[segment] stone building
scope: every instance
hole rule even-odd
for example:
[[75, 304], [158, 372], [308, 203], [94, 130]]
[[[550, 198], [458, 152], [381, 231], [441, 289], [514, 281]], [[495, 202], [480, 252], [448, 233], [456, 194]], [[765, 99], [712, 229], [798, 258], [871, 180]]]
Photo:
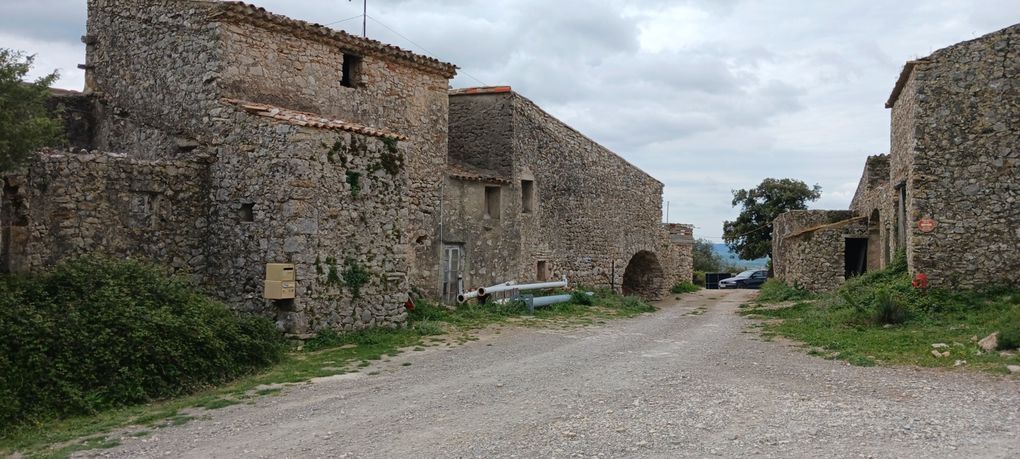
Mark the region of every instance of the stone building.
[[[775, 263], [783, 267], [776, 275], [815, 289], [832, 288], [833, 273], [818, 269], [821, 258], [831, 265], [842, 259], [848, 267], [851, 259], [865, 270], [885, 267], [899, 250], [905, 252], [910, 273], [926, 275], [932, 287], [1020, 286], [1020, 200], [1020, 53], [1020, 24], [937, 51], [925, 58], [907, 62], [885, 106], [891, 110], [891, 153], [869, 158], [851, 207], [852, 219], [841, 226], [841, 234], [824, 243], [805, 240], [804, 233], [817, 232], [815, 220], [801, 225], [795, 215], [784, 215], [777, 219], [773, 238]], [[813, 259], [797, 255], [815, 251]], [[845, 276], [863, 272], [846, 269]]]
[[[66, 109], [72, 151], [42, 151], [27, 169], [4, 177], [0, 218], [0, 271], [39, 269], [67, 256], [95, 252], [152, 259], [192, 276], [205, 290], [241, 310], [274, 317], [283, 330], [300, 335], [326, 327], [342, 329], [399, 325], [407, 319], [403, 304], [410, 291], [436, 297], [441, 290], [442, 228], [443, 193], [455, 174], [447, 166], [450, 107], [449, 82], [457, 70], [453, 65], [375, 41], [280, 16], [245, 3], [204, 0], [89, 0], [86, 45], [86, 86], [83, 94], [61, 94], [56, 101]], [[293, 263], [297, 290], [293, 300], [265, 300], [262, 289], [268, 263]], [[641, 199], [659, 202], [662, 185], [642, 188], [655, 194]]]
[[[432, 257], [446, 154], [448, 83], [456, 67], [377, 42], [273, 14], [240, 2], [173, 0], [89, 0], [86, 45], [86, 104], [87, 140], [78, 144], [92, 154], [43, 153], [22, 177], [7, 177], [4, 191], [5, 269], [35, 269], [68, 255], [95, 252], [151, 258], [191, 274], [209, 291], [239, 309], [276, 317], [283, 329], [297, 334], [324, 327], [347, 329], [401, 324], [407, 316], [403, 306], [410, 284], [432, 282], [436, 272], [419, 259]], [[261, 296], [266, 262], [294, 263], [297, 281], [295, 300], [267, 301]]]
[[453, 90], [450, 97], [450, 146], [442, 236], [443, 246], [444, 295], [455, 294], [458, 279], [468, 286], [483, 286], [512, 279], [521, 281], [558, 279], [564, 275], [578, 285], [611, 286], [650, 298], [657, 298], [678, 281], [691, 279], [690, 258], [692, 242], [689, 225], [675, 225], [668, 231], [661, 223], [662, 183], [555, 118], [507, 86]]

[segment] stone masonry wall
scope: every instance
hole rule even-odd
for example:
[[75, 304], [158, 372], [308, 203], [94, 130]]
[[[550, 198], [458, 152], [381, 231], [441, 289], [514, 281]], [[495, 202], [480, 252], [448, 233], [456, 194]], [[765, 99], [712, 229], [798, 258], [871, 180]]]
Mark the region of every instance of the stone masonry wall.
[[790, 285], [813, 291], [827, 291], [835, 289], [845, 281], [845, 271], [844, 256], [847, 237], [867, 237], [867, 223], [865, 218], [855, 218], [807, 230], [785, 238], [784, 269], [782, 279]]
[[[401, 231], [405, 241], [421, 241], [405, 245], [413, 270], [409, 273], [412, 283], [427, 292], [435, 292], [438, 267], [431, 263], [438, 248], [437, 233], [440, 196], [447, 154], [448, 108], [447, 88], [454, 71], [453, 65], [445, 64], [442, 69], [426, 70], [401, 60], [356, 50], [364, 40], [347, 36], [342, 40], [321, 34], [313, 27], [283, 27], [258, 15], [221, 17], [221, 35], [224, 64], [221, 77], [224, 96], [244, 100], [257, 101], [386, 129], [408, 137], [406, 160], [409, 182], [404, 189], [410, 200], [406, 225]], [[361, 61], [354, 87], [341, 85], [344, 53], [359, 55]]]
[[[908, 199], [908, 262], [912, 272], [924, 272], [935, 287], [972, 287], [994, 285], [1020, 286], [1020, 257], [1015, 256], [1020, 243], [1020, 127], [1020, 113], [1020, 24], [935, 52], [913, 70], [909, 83], [916, 86], [916, 92], [903, 91], [893, 107], [893, 145], [906, 144], [913, 138], [913, 149], [893, 149], [894, 164], [907, 164], [911, 169], [907, 177]], [[925, 216], [937, 222], [934, 232], [926, 233], [918, 230], [917, 221]], [[913, 119], [897, 117], [913, 107]]]
[[209, 235], [208, 169], [206, 164], [192, 161], [151, 161], [128, 158], [122, 155], [94, 152], [75, 153], [47, 150], [39, 153], [26, 169], [5, 176], [3, 197], [6, 235], [3, 249], [4, 271], [27, 271], [48, 266], [65, 257], [93, 253], [145, 258], [155, 260], [176, 270], [192, 274], [198, 282], [204, 281], [208, 260], [205, 243]]
[[[556, 275], [562, 272], [579, 284], [599, 286], [621, 286], [628, 262], [641, 250], [661, 255], [668, 239], [661, 224], [662, 184], [610, 151], [548, 114], [528, 99], [513, 93], [515, 176], [534, 177], [538, 223], [522, 227], [522, 252], [538, 256], [547, 255], [550, 270]], [[534, 271], [534, 262], [523, 256], [518, 271], [526, 273]], [[520, 196], [520, 179], [513, 181], [513, 195]], [[519, 211], [519, 198], [511, 202], [510, 212]], [[668, 268], [661, 259], [656, 262], [662, 266], [652, 268]]]
[[[795, 243], [788, 237], [808, 229], [830, 224], [853, 217], [852, 212], [846, 211], [816, 210], [796, 210], [783, 213], [773, 221], [773, 233], [772, 240], [773, 248], [772, 267], [774, 277], [791, 284], [793, 280], [806, 278], [808, 272], [816, 268], [812, 264], [805, 264], [806, 257], [800, 254], [794, 255]], [[843, 260], [843, 252], [841, 246], [838, 252], [828, 251], [818, 256]]]
[[693, 225], [685, 224], [666, 224], [665, 226], [669, 235], [670, 257], [668, 258], [671, 268], [667, 269], [667, 273], [672, 273], [672, 279], [667, 281], [667, 285], [672, 286], [682, 282], [691, 282], [693, 279], [693, 247], [694, 243], [693, 230]]
[[[674, 244], [661, 222], [661, 183], [537, 107], [532, 101], [510, 91], [451, 95], [451, 162], [489, 168], [488, 174], [507, 183], [487, 185], [500, 185], [501, 213], [499, 220], [481, 218], [484, 184], [457, 185], [446, 237], [447, 241], [466, 243], [469, 270], [465, 279], [468, 286], [503, 280], [534, 281], [541, 261], [550, 279], [566, 276], [576, 285], [621, 287], [630, 260], [640, 260], [632, 267], [639, 273], [654, 273], [654, 277], [636, 274], [634, 278], [656, 278], [655, 292], [646, 296], [659, 296], [679, 279], [690, 279], [689, 247]], [[532, 212], [523, 212], [522, 180], [532, 181], [535, 205]], [[493, 121], [506, 118], [505, 111], [512, 110], [512, 132], [508, 134], [506, 125]], [[504, 143], [511, 134], [510, 150], [494, 150]], [[502, 173], [508, 159], [512, 161], [512, 175]], [[652, 256], [634, 257], [640, 252], [649, 252]], [[481, 120], [481, 128], [472, 123]], [[456, 132], [462, 127], [471, 131]]]

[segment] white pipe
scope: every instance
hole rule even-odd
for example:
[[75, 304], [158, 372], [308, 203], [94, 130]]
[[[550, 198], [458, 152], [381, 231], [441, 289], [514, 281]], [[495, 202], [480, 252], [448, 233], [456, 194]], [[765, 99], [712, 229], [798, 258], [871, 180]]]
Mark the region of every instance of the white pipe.
[[500, 285], [489, 287], [478, 288], [478, 295], [480, 296], [507, 291], [512, 290], [516, 290], [520, 291], [541, 289], [566, 287], [569, 284], [565, 276], [561, 281], [515, 285]]
[[[557, 295], [540, 297], [536, 297], [532, 299], [532, 308], [546, 306], [558, 303], [569, 302], [573, 297], [571, 294], [564, 294], [562, 295]], [[594, 292], [585, 292], [585, 295], [592, 296]]]
[[[480, 295], [480, 291], [482, 291], [482, 288], [474, 290], [466, 291], [458, 294], [457, 299], [458, 303], [464, 303], [469, 299], [474, 298]], [[490, 289], [507, 286], [512, 286], [516, 285], [516, 281], [508, 281], [502, 284], [498, 284], [488, 287], [484, 287], [485, 291], [489, 291]]]

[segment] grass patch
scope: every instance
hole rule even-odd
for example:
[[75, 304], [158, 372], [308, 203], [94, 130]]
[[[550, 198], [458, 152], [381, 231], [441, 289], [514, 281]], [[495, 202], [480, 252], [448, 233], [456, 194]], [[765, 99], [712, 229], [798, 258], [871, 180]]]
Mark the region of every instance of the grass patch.
[[676, 294], [692, 293], [700, 290], [701, 287], [693, 283], [688, 281], [684, 281], [676, 284], [670, 289], [671, 293]]
[[761, 286], [757, 301], [762, 302], [767, 302], [800, 301], [814, 298], [814, 294], [801, 288], [794, 286], [790, 286], [777, 279], [769, 279]]
[[[913, 288], [904, 262], [899, 261], [888, 269], [851, 279], [835, 292], [817, 297], [811, 301], [800, 301], [789, 307], [778, 308], [757, 306], [741, 309], [740, 314], [775, 319], [764, 324], [762, 331], [781, 335], [803, 342], [816, 348], [815, 352], [833, 356], [855, 365], [902, 364], [926, 367], [953, 367], [957, 360], [967, 361], [965, 367], [1003, 373], [1007, 364], [1020, 364], [1020, 356], [981, 351], [974, 341], [997, 331], [1002, 335], [1013, 333], [1020, 325], [1020, 292], [1008, 290], [962, 291], [920, 291]], [[947, 343], [948, 357], [935, 357], [931, 352], [935, 343]]]

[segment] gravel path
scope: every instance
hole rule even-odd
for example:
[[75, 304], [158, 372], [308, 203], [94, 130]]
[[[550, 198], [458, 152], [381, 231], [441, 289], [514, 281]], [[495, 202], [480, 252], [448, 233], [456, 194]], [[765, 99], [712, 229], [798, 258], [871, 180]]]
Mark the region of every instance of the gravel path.
[[[753, 296], [749, 291], [702, 291], [662, 306], [658, 312], [593, 327], [564, 330], [517, 328], [482, 334], [481, 339], [455, 348], [405, 353], [388, 363], [379, 362], [357, 374], [333, 377], [285, 390], [282, 395], [263, 397], [254, 405], [237, 405], [209, 412], [210, 418], [160, 430], [145, 438], [125, 438], [121, 447], [85, 453], [102, 457], [645, 457], [709, 456], [1020, 457], [1020, 381], [1012, 378], [930, 369], [859, 367], [813, 357], [784, 343], [760, 341], [747, 327], [752, 322], [735, 314], [737, 306]], [[704, 314], [690, 314], [697, 307], [708, 307]]]

